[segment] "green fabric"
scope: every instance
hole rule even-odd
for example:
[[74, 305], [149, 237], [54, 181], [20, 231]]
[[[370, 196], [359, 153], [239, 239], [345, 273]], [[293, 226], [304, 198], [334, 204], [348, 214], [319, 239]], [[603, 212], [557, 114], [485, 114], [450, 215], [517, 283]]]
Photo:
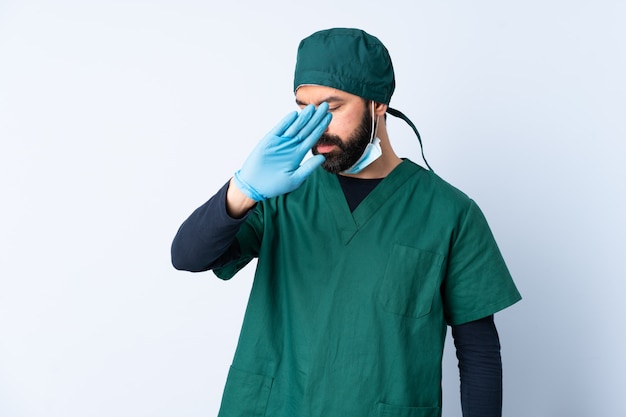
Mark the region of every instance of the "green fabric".
[[319, 85], [335, 88], [380, 103], [389, 104], [395, 85], [394, 72], [390, 56], [385, 46], [375, 37], [359, 29], [337, 28], [317, 32], [301, 41], [298, 49], [294, 80], [294, 92], [300, 85]]
[[261, 202], [242, 227], [237, 237], [242, 250], [242, 259], [214, 272], [221, 278], [229, 279], [251, 259], [258, 257], [257, 269], [237, 349], [226, 386], [219, 416], [294, 416], [305, 417], [338, 416], [439, 416], [441, 412], [441, 362], [447, 324], [459, 324], [488, 316], [518, 301], [520, 296], [509, 274], [484, 217], [474, 202], [431, 172], [405, 160], [372, 191], [351, 214], [336, 176], [318, 168], [295, 192]]

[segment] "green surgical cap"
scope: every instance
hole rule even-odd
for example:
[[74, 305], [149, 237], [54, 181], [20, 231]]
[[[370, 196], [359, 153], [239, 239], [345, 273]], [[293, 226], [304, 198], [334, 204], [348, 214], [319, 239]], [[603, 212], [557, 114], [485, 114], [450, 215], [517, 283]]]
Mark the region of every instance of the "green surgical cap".
[[395, 85], [394, 72], [390, 56], [385, 46], [375, 37], [359, 29], [337, 28], [317, 32], [301, 41], [298, 50], [294, 81], [294, 92], [302, 85], [319, 85], [334, 88], [380, 103], [389, 104]]

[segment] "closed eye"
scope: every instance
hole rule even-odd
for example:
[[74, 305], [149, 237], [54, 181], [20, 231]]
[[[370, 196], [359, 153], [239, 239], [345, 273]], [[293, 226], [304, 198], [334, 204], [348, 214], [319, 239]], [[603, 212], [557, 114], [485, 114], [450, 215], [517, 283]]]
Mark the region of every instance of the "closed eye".
[[[337, 110], [341, 107], [344, 102], [342, 98], [334, 96], [329, 96], [331, 97], [325, 97], [327, 98], [321, 100], [316, 106], [326, 101], [329, 105], [334, 104], [333, 106], [329, 106], [329, 111], [331, 112]], [[307, 104], [296, 97], [296, 103], [301, 109], [305, 107], [306, 107]]]

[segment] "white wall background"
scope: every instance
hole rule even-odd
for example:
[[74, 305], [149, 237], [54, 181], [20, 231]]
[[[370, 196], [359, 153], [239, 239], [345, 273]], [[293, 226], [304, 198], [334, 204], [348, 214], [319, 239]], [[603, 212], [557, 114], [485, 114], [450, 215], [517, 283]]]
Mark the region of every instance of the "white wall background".
[[[294, 107], [291, 86], [296, 47], [300, 39], [317, 30], [335, 26], [360, 27], [379, 37], [389, 48], [396, 68], [397, 90], [391, 104], [411, 117], [422, 133], [429, 162], [441, 176], [471, 195], [484, 210], [525, 300], [497, 316], [505, 365], [505, 415], [511, 417], [622, 417], [626, 415], [625, 305], [626, 111], [626, 5], [620, 1], [533, 0], [521, 2], [481, 1], [239, 1], [0, 1], [0, 417], [167, 416], [212, 416], [217, 412], [227, 369], [233, 354], [253, 272], [251, 267], [231, 282], [223, 283], [211, 275], [177, 272], [169, 264], [169, 244], [181, 221], [227, 180], [259, 138]], [[444, 417], [460, 416], [455, 352], [447, 348], [444, 373]], [[418, 143], [405, 123], [390, 118], [391, 139], [401, 154], [419, 161]]]

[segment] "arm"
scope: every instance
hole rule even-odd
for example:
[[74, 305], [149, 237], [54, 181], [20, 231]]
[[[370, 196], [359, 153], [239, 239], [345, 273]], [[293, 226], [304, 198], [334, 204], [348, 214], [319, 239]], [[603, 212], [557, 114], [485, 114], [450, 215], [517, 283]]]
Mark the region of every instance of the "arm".
[[287, 193], [297, 188], [313, 170], [323, 163], [324, 159], [323, 155], [317, 155], [300, 164], [305, 156], [328, 126], [332, 117], [328, 111], [328, 103], [321, 103], [316, 110], [313, 105], [309, 105], [299, 113], [293, 112], [286, 117], [259, 142], [242, 167], [226, 185], [204, 205], [195, 210], [192, 214], [181, 226], [173, 242], [171, 252], [172, 262], [175, 268], [196, 272], [220, 267], [239, 257], [240, 249], [236, 239], [236, 235], [250, 210], [259, 201]]
[[502, 369], [499, 338], [492, 315], [482, 319], [451, 327], [459, 363], [461, 386], [461, 400], [463, 417], [501, 417], [502, 411]]
[[251, 208], [255, 205], [254, 201], [246, 197], [238, 188], [232, 185], [232, 179], [228, 184], [224, 185], [211, 199], [194, 211], [178, 230], [171, 247], [171, 257], [173, 266], [177, 269], [195, 272], [203, 271], [224, 265], [230, 261], [239, 258], [239, 247], [235, 237]]

